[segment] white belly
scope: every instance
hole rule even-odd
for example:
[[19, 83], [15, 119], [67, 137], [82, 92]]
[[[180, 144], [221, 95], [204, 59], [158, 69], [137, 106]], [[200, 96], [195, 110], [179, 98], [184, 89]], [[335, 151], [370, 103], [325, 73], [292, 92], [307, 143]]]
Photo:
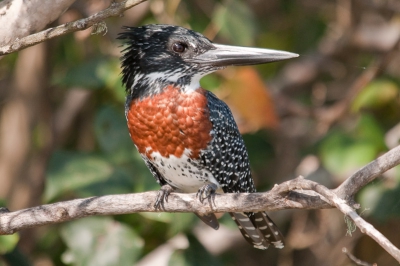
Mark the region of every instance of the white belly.
[[220, 185], [209, 171], [205, 169], [201, 169], [189, 158], [190, 150], [185, 150], [182, 156], [178, 158], [172, 155], [168, 158], [162, 156], [157, 152], [153, 152], [151, 155], [153, 165], [154, 165], [163, 177], [167, 183], [183, 192], [194, 193], [198, 191], [200, 187], [208, 183], [215, 183], [220, 189]]

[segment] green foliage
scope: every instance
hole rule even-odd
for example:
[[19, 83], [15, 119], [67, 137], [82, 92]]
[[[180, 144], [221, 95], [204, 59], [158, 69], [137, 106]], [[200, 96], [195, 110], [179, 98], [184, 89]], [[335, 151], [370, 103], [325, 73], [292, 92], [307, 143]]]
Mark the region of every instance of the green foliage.
[[77, 86], [89, 89], [98, 89], [104, 86], [104, 82], [103, 78], [99, 75], [100, 73], [101, 66], [106, 63], [105, 58], [97, 58], [97, 59], [86, 62], [69, 69], [63, 77], [55, 83], [68, 87], [72, 87]]
[[101, 150], [105, 153], [110, 155], [117, 151], [125, 152], [124, 156], [131, 157], [133, 145], [128, 133], [127, 128], [125, 117], [124, 118], [123, 113], [118, 111], [114, 108], [110, 106], [104, 106], [99, 109], [96, 116], [94, 126], [96, 136]]
[[143, 248], [143, 241], [132, 228], [115, 221], [111, 218], [105, 217], [90, 217], [65, 224], [61, 230], [61, 235], [67, 246], [67, 249], [62, 257], [64, 263], [76, 265], [93, 265], [97, 266], [116, 265], [133, 265], [138, 258]]
[[[384, 140], [388, 131], [400, 122], [399, 79], [394, 70], [391, 76], [387, 73], [364, 88], [351, 105], [351, 112], [337, 122], [323, 134], [316, 136], [318, 118], [297, 113], [297, 103], [318, 111], [319, 107], [327, 107], [341, 100], [347, 89], [336, 91], [338, 84], [350, 85], [371, 61], [381, 55], [363, 51], [354, 51], [354, 45], [336, 51], [332, 45], [343, 45], [347, 38], [343, 38], [337, 18], [344, 6], [333, 1], [257, 1], [219, 0], [215, 1], [153, 1], [125, 13], [123, 18], [106, 19], [108, 34], [85, 37], [82, 33], [69, 34], [49, 42], [49, 64], [48, 81], [51, 85], [51, 92], [46, 96], [51, 104], [42, 109], [56, 113], [63, 102], [65, 93], [76, 87], [90, 90], [90, 99], [73, 119], [68, 139], [51, 154], [47, 167], [43, 201], [48, 202], [100, 195], [140, 192], [160, 189], [140, 157], [130, 139], [124, 115], [125, 90], [121, 82], [119, 62], [121, 41], [114, 40], [123, 24], [130, 26], [152, 23], [170, 23], [187, 27], [203, 33], [216, 42], [237, 45], [245, 45], [292, 51], [301, 54], [297, 68], [288, 68], [281, 74], [282, 68], [295, 61], [261, 65], [256, 68], [268, 84], [274, 78], [271, 87], [276, 100], [291, 98], [288, 102], [272, 102], [281, 120], [281, 126], [276, 132], [264, 130], [244, 136], [256, 182], [261, 191], [271, 187], [272, 183], [289, 179], [296, 171], [296, 167], [306, 154], [314, 154], [321, 163], [324, 174], [331, 184], [336, 184], [387, 150]], [[0, 236], [0, 253], [8, 265], [31, 265], [37, 257], [43, 256], [56, 265], [132, 265], [177, 234], [186, 234], [190, 246], [173, 253], [168, 265], [228, 265], [235, 265], [236, 257], [249, 256], [247, 252], [237, 249], [229, 250], [217, 257], [209, 253], [191, 232], [200, 220], [192, 213], [142, 213], [111, 217], [91, 217], [68, 223], [40, 228], [32, 253], [24, 256], [17, 246], [19, 235]], [[374, 218], [384, 224], [391, 219], [400, 219], [400, 168], [396, 167], [385, 179], [377, 181], [361, 190], [357, 198], [362, 206], [362, 216]], [[18, 52], [0, 59], [0, 90], [1, 104], [11, 100], [6, 92], [18, 65]], [[47, 145], [45, 136], [51, 130], [42, 122], [36, 125], [32, 135], [34, 150], [38, 150]], [[213, 90], [225, 82], [229, 75], [217, 73], [200, 80], [204, 88]], [[307, 252], [323, 258], [320, 252], [331, 252], [321, 247], [318, 251], [306, 252], [293, 256], [293, 265], [318, 265], [297, 260]], [[220, 219], [221, 225], [237, 230], [236, 225], [227, 214]], [[277, 264], [277, 259], [266, 260], [260, 255], [250, 264]], [[72, 13], [87, 14], [89, 9], [84, 3], [73, 7]], [[287, 211], [283, 224], [295, 228], [296, 224]], [[314, 101], [319, 88], [326, 89], [324, 96]], [[90, 123], [90, 132], [80, 130], [81, 123]], [[352, 23], [356, 25], [366, 15], [360, 12]], [[334, 242], [333, 231], [329, 231], [329, 240]], [[311, 72], [298, 71], [299, 65], [305, 69]], [[310, 68], [309, 64], [321, 67], [318, 69]], [[89, 145], [80, 145], [88, 138]], [[384, 17], [377, 16], [374, 20], [381, 21]], [[277, 254], [268, 249], [265, 254]], [[0, 206], [8, 206], [0, 199]], [[330, 230], [335, 226], [323, 225]], [[294, 103], [293, 108], [283, 108]], [[368, 8], [368, 15], [375, 11]], [[314, 77], [307, 81], [307, 74]], [[315, 227], [307, 225], [307, 229]]]
[[98, 155], [74, 152], [59, 151], [54, 153], [50, 162], [48, 170], [48, 175], [46, 181], [46, 187], [44, 195], [44, 200], [48, 202], [65, 193], [71, 193], [80, 189], [90, 186], [99, 182], [102, 182], [111, 177], [113, 172], [113, 166], [103, 157]]
[[0, 264], [1, 266], [5, 265], [10, 265], [27, 266], [31, 266], [32, 264], [27, 257], [23, 253], [19, 248], [16, 248], [9, 252], [0, 256], [0, 258], [4, 258], [4, 260], [6, 263], [7, 264], [2, 264], [2, 260], [0, 260]]
[[168, 224], [168, 229], [166, 233], [168, 237], [172, 237], [178, 233], [187, 231], [192, 228], [193, 224], [194, 224], [199, 220], [196, 220], [197, 218], [194, 214], [190, 213], [141, 213], [142, 216], [147, 218], [148, 219], [156, 221], [163, 222]]
[[253, 44], [257, 30], [257, 23], [255, 22], [254, 15], [247, 5], [241, 1], [237, 0], [227, 0], [224, 4], [217, 7], [213, 16], [215, 25], [220, 29], [220, 35], [232, 42], [234, 41], [237, 45], [249, 46]]
[[168, 266], [196, 266], [209, 265], [216, 266], [223, 265], [213, 256], [209, 253], [193, 235], [190, 234], [187, 236], [189, 241], [189, 246], [187, 249], [175, 251], [171, 257]]
[[200, 84], [202, 88], [206, 88], [208, 90], [212, 91], [217, 88], [221, 85], [221, 81], [219, 77], [214, 74], [211, 74], [204, 77], [200, 80]]
[[399, 88], [396, 83], [389, 80], [376, 80], [368, 85], [357, 97], [354, 102], [352, 106], [352, 111], [359, 111], [363, 109], [376, 109], [384, 107], [394, 101], [395, 101], [396, 97], [400, 92]]
[[98, 113], [95, 119], [94, 127], [100, 150], [96, 152], [58, 151], [53, 154], [48, 167], [44, 198], [46, 202], [53, 200], [67, 194], [74, 194], [75, 196], [86, 197], [96, 195], [128, 193], [138, 191], [154, 190], [158, 186], [144, 164], [141, 158], [135, 149], [127, 131], [125, 119], [122, 113], [118, 112], [114, 107], [106, 106], [99, 109]]
[[[114, 167], [114, 175], [121, 177], [118, 179], [110, 178], [110, 181], [114, 180], [115, 181], [119, 180], [123, 181], [121, 185], [121, 193], [127, 193], [128, 190], [139, 192], [158, 189], [159, 185], [155, 181], [151, 174], [148, 170], [139, 154], [136, 150], [129, 136], [125, 119], [122, 113], [118, 112], [118, 115], [114, 108], [105, 108], [100, 110], [96, 120], [96, 136], [100, 145], [101, 153], [106, 156], [108, 161], [112, 163]], [[127, 186], [128, 183], [132, 185]]]
[[19, 235], [17, 234], [14, 234], [10, 235], [4, 235], [0, 236], [0, 255], [7, 253], [13, 250], [16, 246], [19, 240]]
[[321, 142], [320, 149], [321, 158], [324, 165], [330, 172], [340, 176], [345, 176], [349, 174], [374, 159], [378, 153], [386, 149], [384, 142], [384, 135], [382, 130], [376, 120], [371, 115], [362, 115], [352, 128], [348, 131], [340, 129], [333, 131]]
[[106, 88], [111, 90], [116, 99], [122, 102], [125, 100], [125, 90], [122, 85], [120, 77], [119, 58], [112, 58], [98, 57], [69, 67], [65, 72], [61, 71], [54, 76], [53, 84], [68, 88], [73, 87], [77, 87], [92, 90]]
[[382, 223], [386, 221], [391, 218], [400, 217], [400, 166], [398, 166], [390, 170], [394, 178], [390, 180], [377, 181], [366, 187], [361, 191], [358, 198], [361, 204], [366, 210], [366, 215], [370, 215]]

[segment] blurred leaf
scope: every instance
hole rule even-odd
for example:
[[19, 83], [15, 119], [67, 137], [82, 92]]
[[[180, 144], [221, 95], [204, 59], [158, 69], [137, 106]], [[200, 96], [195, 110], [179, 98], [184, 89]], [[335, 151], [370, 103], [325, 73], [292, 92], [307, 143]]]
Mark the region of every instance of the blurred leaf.
[[186, 259], [184, 256], [184, 252], [181, 250], [176, 250], [171, 256], [169, 261], [168, 266], [191, 266], [191, 265]]
[[[159, 186], [144, 163], [140, 155], [137, 151], [129, 135], [124, 114], [112, 106], [105, 106], [100, 109], [95, 118], [95, 133], [100, 147], [104, 153], [106, 160], [114, 166], [113, 176], [108, 179], [106, 184], [99, 183], [96, 187], [96, 191], [103, 194], [109, 192], [114, 188], [114, 191], [120, 193], [139, 192], [158, 189]], [[107, 189], [103, 186], [107, 185]]]
[[122, 83], [121, 78], [121, 71], [119, 59], [115, 58], [108, 60], [108, 62], [103, 64], [100, 64], [96, 71], [96, 73], [104, 82], [107, 88], [109, 88], [120, 102], [125, 102], [126, 92], [125, 94], [125, 89]]
[[97, 139], [101, 149], [107, 153], [111, 153], [120, 150], [125, 150], [132, 154], [132, 150], [135, 149], [129, 136], [126, 121], [123, 112], [119, 111], [114, 108], [110, 106], [106, 106], [101, 108], [97, 113], [94, 126]]
[[95, 133], [100, 147], [104, 153], [87, 153], [60, 151], [54, 153], [51, 160], [48, 168], [44, 200], [48, 201], [52, 200], [56, 197], [70, 193], [83, 197], [97, 195], [140, 192], [157, 189], [160, 188], [150, 173], [129, 137], [125, 119], [123, 113], [110, 106], [100, 108], [95, 120]]
[[68, 192], [72, 192], [77, 189], [90, 185], [97, 182], [103, 181], [109, 177], [113, 172], [113, 168], [105, 159], [98, 155], [92, 154], [87, 154], [75, 152], [59, 151], [54, 153], [50, 161], [47, 173], [46, 183], [44, 195], [44, 200], [47, 202], [64, 193]]
[[[384, 187], [382, 183], [374, 182], [373, 183], [368, 186], [367, 186], [361, 190], [358, 196], [358, 202], [361, 204], [362, 208], [361, 210], [365, 208], [365, 209], [369, 210], [364, 214], [374, 214], [374, 213], [377, 209], [378, 203], [386, 189]], [[373, 215], [378, 217], [379, 215], [380, 214], [376, 215]]]
[[113, 166], [113, 172], [105, 179], [101, 179], [91, 183], [86, 186], [81, 187], [80, 189], [75, 191], [78, 196], [83, 197], [98, 195], [104, 195], [117, 194], [130, 193], [134, 192], [135, 177], [137, 177], [137, 173], [133, 174], [126, 169], [118, 166]]
[[222, 265], [214, 256], [207, 251], [204, 247], [194, 236], [189, 234], [187, 237], [190, 243], [188, 248], [184, 250], [178, 250], [173, 253], [168, 264], [170, 266], [199, 266], [206, 265], [215, 266]]
[[[249, 153], [249, 157], [251, 164], [251, 169], [259, 173], [269, 167], [268, 162], [274, 159], [276, 155], [274, 149], [271, 138], [266, 137], [266, 131], [258, 131], [258, 132], [242, 135], [246, 146]], [[273, 180], [264, 177], [263, 181], [270, 182]], [[261, 185], [258, 181], [258, 185]], [[260, 181], [262, 180], [257, 180]]]
[[237, 0], [229, 0], [225, 1], [224, 5], [219, 5], [215, 10], [213, 16], [213, 20], [217, 28], [220, 29], [220, 34], [231, 42], [235, 42], [235, 45], [249, 46], [253, 45], [255, 37], [257, 30], [257, 24], [255, 21], [255, 16], [245, 3], [241, 1]]
[[[327, 21], [325, 16], [316, 16], [310, 15], [310, 16], [299, 13], [294, 10], [292, 17], [295, 16], [297, 17], [302, 16], [301, 23], [294, 22], [293, 27], [293, 31], [289, 33], [291, 33], [291, 38], [289, 41], [294, 50], [301, 53], [301, 52], [310, 51], [310, 49], [316, 49], [315, 47], [321, 39], [326, 32], [328, 25]], [[292, 2], [291, 0], [286, 2]]]
[[212, 91], [219, 88], [221, 84], [221, 80], [217, 74], [213, 73], [212, 74], [204, 76], [200, 81], [201, 87], [208, 90]]
[[[282, 32], [266, 31], [262, 31], [257, 34], [257, 47], [289, 51], [298, 51], [292, 47], [293, 43], [294, 42], [290, 39], [294, 37], [287, 34], [289, 32]], [[279, 70], [283, 67], [290, 63], [285, 61], [279, 62], [279, 61], [271, 64], [267, 64], [255, 65], [254, 68], [258, 70], [258, 72], [263, 79], [268, 79], [276, 77], [279, 73]]]
[[6, 207], [7, 205], [6, 199], [0, 198], [0, 207]]
[[197, 216], [192, 213], [174, 213], [174, 215], [172, 223], [170, 223], [170, 226], [168, 232], [168, 236], [172, 237], [173, 236], [181, 232], [187, 231], [193, 227], [196, 223], [197, 222], [195, 221], [200, 222], [200, 220]]
[[379, 80], [372, 82], [368, 85], [362, 90], [354, 101], [352, 107], [352, 111], [357, 112], [363, 109], [368, 108], [372, 109], [377, 108], [383, 106], [396, 99], [396, 97], [399, 93], [399, 89], [395, 83], [391, 81], [387, 80]]
[[62, 237], [68, 248], [62, 257], [63, 262], [67, 264], [80, 265], [94, 265], [98, 266], [109, 265], [133, 265], [141, 253], [144, 244], [143, 241], [131, 228], [112, 219], [107, 217], [91, 217], [68, 223], [61, 228]]
[[[8, 265], [13, 266], [13, 265], [24, 266], [31, 266], [32, 264], [26, 254], [25, 254], [17, 247], [11, 251], [5, 254], [2, 254], [1, 258], [6, 262], [6, 264], [3, 265]], [[2, 260], [0, 260], [0, 266], [4, 264], [1, 264]]]
[[4, 254], [12, 251], [16, 246], [19, 240], [19, 235], [17, 234], [14, 234], [10, 235], [4, 235], [0, 236], [0, 254]]
[[272, 100], [264, 83], [254, 68], [250, 67], [233, 68], [227, 72], [229, 76], [222, 85], [220, 89], [215, 93], [229, 105], [234, 115], [239, 128], [242, 133], [254, 132], [264, 128], [275, 128], [278, 124], [278, 119], [275, 113]]
[[142, 216], [152, 220], [167, 223], [169, 224], [168, 236], [171, 237], [177, 234], [178, 233], [185, 231], [193, 227], [194, 224], [196, 224], [196, 221], [200, 221], [194, 214], [190, 213], [151, 213], [143, 212], [145, 213], [140, 213]]
[[361, 116], [357, 124], [355, 129], [352, 133], [356, 140], [361, 141], [367, 142], [378, 150], [381, 151], [386, 150], [386, 146], [384, 140], [384, 132], [377, 120], [372, 116], [368, 114]]
[[378, 153], [386, 149], [384, 142], [384, 134], [375, 120], [370, 115], [365, 115], [360, 118], [356, 125], [355, 129], [350, 132], [346, 132], [339, 130], [334, 131], [322, 141], [320, 151], [323, 164], [331, 173], [345, 177], [360, 167], [375, 159]]
[[105, 86], [105, 82], [104, 78], [100, 75], [102, 72], [98, 70], [105, 66], [109, 62], [103, 58], [97, 58], [77, 65], [75, 67], [69, 68], [65, 75], [61, 77], [56, 78], [55, 83], [61, 85], [65, 87], [78, 87], [90, 89], [97, 89], [101, 88]]
[[393, 169], [389, 170], [395, 173], [396, 178], [382, 182], [377, 181], [370, 185], [362, 189], [359, 195], [358, 201], [362, 204], [360, 205], [368, 211], [365, 213], [369, 214], [376, 219], [383, 222], [390, 218], [395, 217], [400, 217], [400, 166], [398, 166]]
[[[119, 194], [126, 193], [141, 192], [160, 188], [139, 156], [130, 156], [120, 165], [113, 163], [114, 159], [110, 159], [114, 156], [115, 152], [108, 156], [103, 156], [98, 154], [60, 151], [54, 153], [50, 162], [47, 173], [46, 184], [44, 196], [44, 200], [47, 202], [63, 195], [72, 193], [80, 197], [85, 197], [98, 195]], [[118, 155], [116, 157], [123, 157]]]

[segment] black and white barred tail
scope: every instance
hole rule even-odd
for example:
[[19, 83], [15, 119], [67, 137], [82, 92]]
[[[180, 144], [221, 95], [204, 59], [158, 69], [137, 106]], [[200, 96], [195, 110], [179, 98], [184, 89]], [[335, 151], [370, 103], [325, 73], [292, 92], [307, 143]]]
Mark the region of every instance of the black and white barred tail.
[[255, 248], [264, 250], [268, 248], [271, 243], [274, 247], [280, 249], [284, 247], [283, 235], [281, 233], [278, 228], [265, 212], [260, 212], [256, 213], [229, 213], [237, 225], [245, 239]]

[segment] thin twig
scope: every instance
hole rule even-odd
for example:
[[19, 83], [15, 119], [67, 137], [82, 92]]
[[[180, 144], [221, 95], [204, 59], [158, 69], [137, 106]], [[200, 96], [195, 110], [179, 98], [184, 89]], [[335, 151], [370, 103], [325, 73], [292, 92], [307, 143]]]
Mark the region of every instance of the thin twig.
[[343, 248], [342, 251], [347, 257], [357, 265], [364, 266], [377, 266], [377, 264], [376, 263], [372, 264], [370, 264], [366, 262], [359, 259], [353, 255], [349, 252], [348, 252], [347, 248]]
[[380, 245], [391, 255], [400, 263], [400, 250], [395, 246], [382, 234], [358, 215], [356, 211], [347, 204], [347, 202], [340, 198], [334, 193], [325, 188], [322, 195], [332, 200], [334, 204], [341, 212], [350, 217], [361, 231], [361, 232], [366, 234], [376, 241]]
[[56, 27], [47, 29], [43, 31], [15, 40], [11, 43], [7, 45], [0, 47], [0, 56], [12, 53], [34, 45], [54, 38], [60, 36], [73, 32], [87, 29], [96, 24], [101, 23], [105, 19], [109, 17], [116, 16], [121, 16], [123, 12], [147, 0], [127, 0], [119, 3], [114, 2], [106, 9], [86, 18], [80, 19], [73, 22], [66, 23]]

